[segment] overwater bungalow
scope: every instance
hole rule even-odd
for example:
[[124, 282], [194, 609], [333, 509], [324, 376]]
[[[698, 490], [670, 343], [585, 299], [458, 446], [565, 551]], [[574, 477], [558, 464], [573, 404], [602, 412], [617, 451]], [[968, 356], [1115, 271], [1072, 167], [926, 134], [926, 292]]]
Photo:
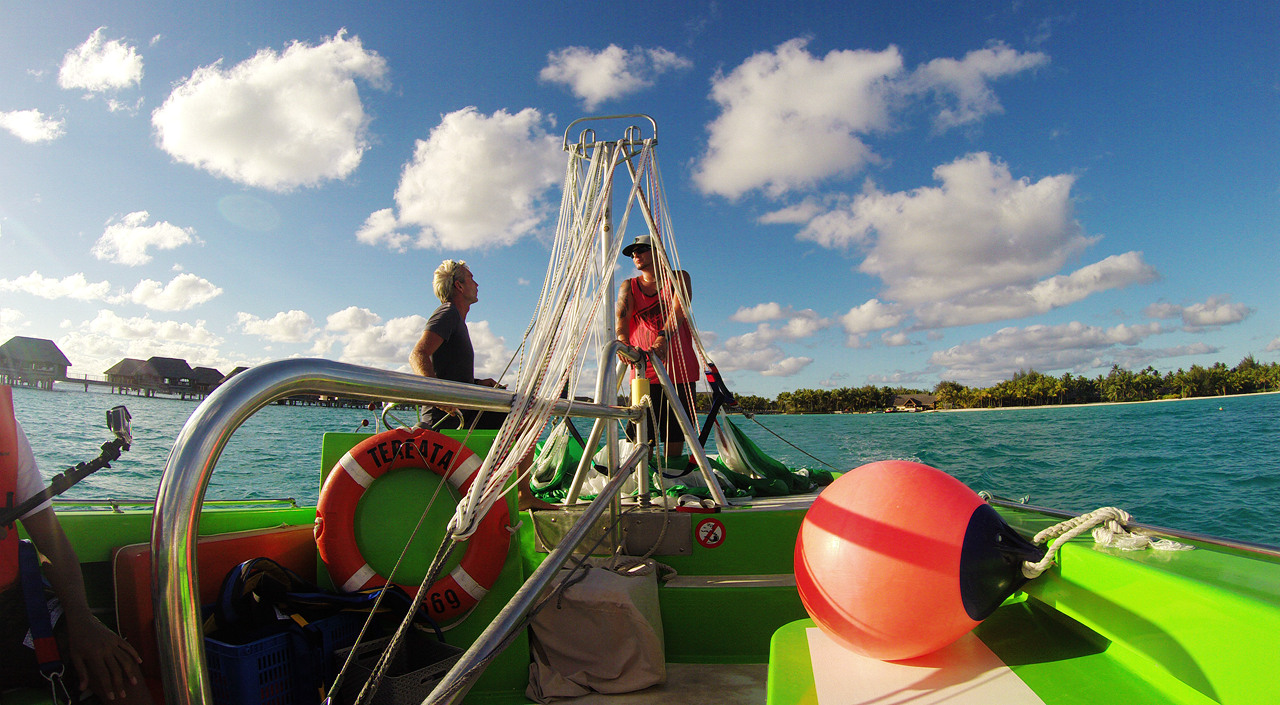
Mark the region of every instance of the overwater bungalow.
[[54, 381], [66, 378], [71, 362], [52, 340], [15, 336], [0, 346], [0, 383], [13, 386], [32, 386], [44, 389], [52, 389]]

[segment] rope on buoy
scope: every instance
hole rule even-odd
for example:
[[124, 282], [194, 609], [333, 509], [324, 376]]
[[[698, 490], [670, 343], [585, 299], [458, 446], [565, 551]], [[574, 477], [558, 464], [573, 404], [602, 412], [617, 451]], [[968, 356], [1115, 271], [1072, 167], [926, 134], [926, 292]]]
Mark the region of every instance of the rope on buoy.
[[1051, 539], [1057, 538], [1050, 550], [1037, 562], [1024, 561], [1021, 573], [1028, 579], [1035, 579], [1054, 564], [1058, 549], [1067, 542], [1090, 529], [1096, 543], [1128, 551], [1145, 549], [1149, 547], [1155, 550], [1190, 550], [1194, 547], [1166, 539], [1153, 540], [1148, 536], [1131, 533], [1124, 527], [1129, 523], [1130, 515], [1123, 510], [1113, 507], [1103, 507], [1092, 512], [1059, 523], [1036, 534], [1032, 541], [1036, 544], [1041, 544]]

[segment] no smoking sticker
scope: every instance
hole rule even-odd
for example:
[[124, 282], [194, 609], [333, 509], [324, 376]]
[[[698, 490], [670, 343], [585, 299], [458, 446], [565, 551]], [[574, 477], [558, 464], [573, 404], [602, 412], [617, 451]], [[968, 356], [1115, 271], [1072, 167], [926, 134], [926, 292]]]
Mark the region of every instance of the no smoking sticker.
[[704, 520], [697, 525], [695, 532], [695, 536], [698, 543], [705, 548], [715, 548], [719, 546], [724, 542], [725, 536], [725, 528], [722, 522], [717, 519], [710, 518]]

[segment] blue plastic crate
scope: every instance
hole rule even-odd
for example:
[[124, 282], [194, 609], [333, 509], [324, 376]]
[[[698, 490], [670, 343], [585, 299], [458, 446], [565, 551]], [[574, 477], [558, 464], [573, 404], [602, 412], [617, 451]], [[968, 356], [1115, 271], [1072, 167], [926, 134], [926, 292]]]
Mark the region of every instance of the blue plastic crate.
[[351, 612], [339, 614], [312, 622], [303, 629], [275, 630], [243, 644], [230, 643], [206, 636], [205, 645], [213, 699], [217, 705], [301, 705], [316, 702], [321, 688], [330, 684], [336, 675], [335, 652], [352, 646], [367, 614]]
[[[368, 615], [363, 612], [343, 612], [336, 615], [310, 623], [304, 630], [318, 634], [318, 652], [313, 653], [319, 663], [314, 665], [310, 673], [301, 674], [314, 689], [331, 685], [341, 664], [335, 661], [336, 653], [353, 645]], [[315, 644], [316, 640], [312, 638], [311, 644]]]
[[220, 705], [300, 705], [297, 666], [294, 656], [294, 641], [301, 637], [287, 632], [279, 632], [241, 644], [228, 643], [212, 637], [205, 637], [205, 646], [211, 690], [214, 702]]

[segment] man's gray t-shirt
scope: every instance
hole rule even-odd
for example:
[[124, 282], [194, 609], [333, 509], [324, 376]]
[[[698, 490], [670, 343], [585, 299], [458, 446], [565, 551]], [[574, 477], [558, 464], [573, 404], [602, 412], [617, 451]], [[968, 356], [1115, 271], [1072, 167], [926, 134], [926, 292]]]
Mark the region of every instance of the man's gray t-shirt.
[[451, 302], [442, 305], [430, 316], [426, 329], [440, 336], [443, 341], [431, 357], [438, 378], [471, 384], [475, 382], [474, 371], [474, 353], [467, 326], [461, 315]]

